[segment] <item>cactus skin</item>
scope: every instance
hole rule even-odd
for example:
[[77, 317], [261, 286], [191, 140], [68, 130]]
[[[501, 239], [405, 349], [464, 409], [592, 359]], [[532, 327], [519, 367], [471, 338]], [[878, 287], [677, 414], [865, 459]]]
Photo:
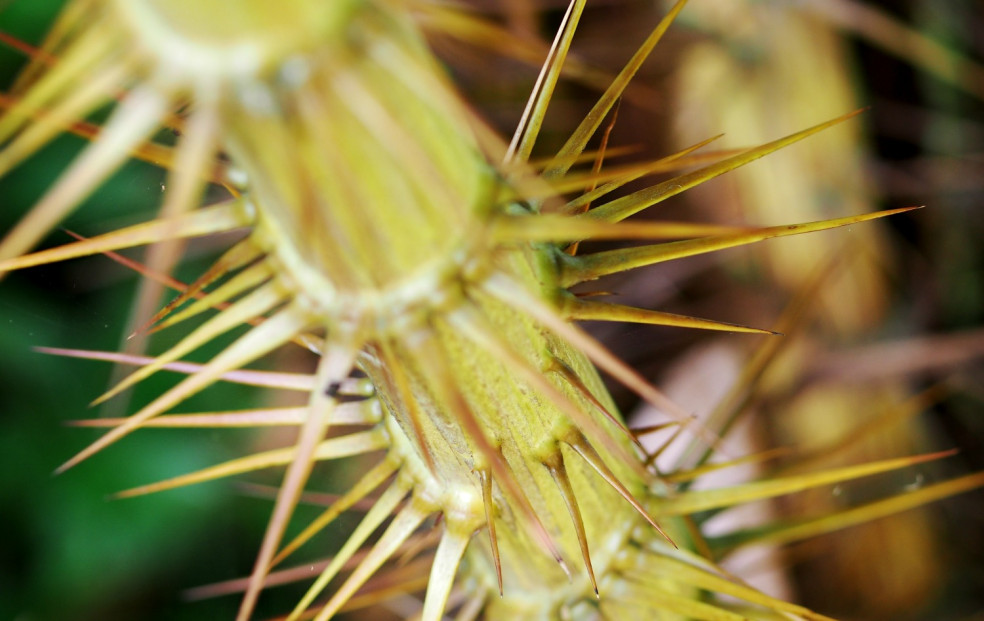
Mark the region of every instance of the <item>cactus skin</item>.
[[[241, 606], [240, 619], [249, 619], [268, 572], [311, 535], [310, 529], [284, 546], [284, 534], [314, 462], [383, 450], [386, 456], [313, 525], [320, 529], [346, 507], [384, 486], [374, 507], [288, 618], [299, 618], [386, 517], [394, 517], [357, 567], [317, 610], [316, 619], [330, 618], [433, 516], [443, 516], [421, 618], [440, 619], [455, 583], [463, 590], [467, 610], [483, 609], [488, 619], [742, 618], [733, 605], [699, 596], [700, 589], [742, 598], [759, 612], [823, 618], [802, 608], [767, 597], [729, 579], [693, 550], [702, 542], [685, 523], [691, 514], [901, 467], [925, 458], [895, 460], [713, 493], [678, 491], [658, 478], [621, 420], [593, 365], [599, 366], [669, 413], [671, 425], [690, 426], [688, 416], [571, 322], [585, 317], [755, 332], [751, 329], [580, 300], [566, 291], [575, 284], [648, 264], [777, 237], [856, 223], [882, 214], [755, 230], [618, 222], [656, 202], [829, 126], [832, 122], [736, 155], [719, 156], [708, 166], [580, 214], [580, 200], [566, 203], [548, 182], [567, 179], [575, 191], [595, 186], [598, 178], [566, 174], [633, 73], [621, 74], [561, 154], [542, 174], [526, 162], [537, 132], [529, 124], [510, 147], [489, 131], [454, 93], [409, 16], [444, 9], [393, 0], [306, 1], [282, 6], [256, 1], [232, 11], [226, 2], [78, 1], [70, 5], [45, 47], [61, 61], [45, 73], [35, 63], [15, 90], [18, 100], [0, 122], [0, 173], [10, 169], [60, 129], [127, 89], [101, 135], [0, 245], [0, 272], [135, 245], [247, 228], [250, 233], [166, 311], [174, 310], [219, 280], [204, 298], [161, 320], [164, 326], [222, 304], [223, 310], [99, 399], [104, 401], [242, 322], [256, 325], [243, 337], [62, 466], [63, 471], [143, 426], [151, 426], [183, 400], [290, 340], [300, 342], [320, 355], [295, 447], [237, 460], [218, 469], [127, 492], [133, 495], [273, 465], [288, 467]], [[144, 142], [160, 125], [180, 125], [183, 139], [166, 155], [171, 177], [160, 220], [50, 251], [23, 254], [131, 152], [150, 157]], [[573, 257], [564, 250], [584, 238], [693, 238]], [[196, 208], [206, 180], [226, 186], [232, 198], [210, 207]], [[554, 56], [533, 109], [543, 106], [561, 61]], [[330, 427], [355, 422], [369, 428], [325, 440]], [[354, 390], [350, 373], [357, 368], [367, 375], [375, 391]], [[647, 54], [682, 5], [681, 1], [643, 46]], [[564, 34], [572, 34], [583, 3], [573, 3]], [[349, 408], [353, 393], [366, 399]], [[675, 156], [683, 166], [689, 150]]]

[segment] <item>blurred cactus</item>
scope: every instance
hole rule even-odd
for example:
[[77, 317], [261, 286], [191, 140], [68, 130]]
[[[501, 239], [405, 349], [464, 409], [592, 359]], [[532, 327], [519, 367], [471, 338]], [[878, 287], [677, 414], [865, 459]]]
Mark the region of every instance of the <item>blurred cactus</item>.
[[[675, 76], [677, 144], [720, 130], [728, 147], [753, 144], [787, 126], [794, 127], [866, 103], [859, 86], [864, 83], [844, 30], [855, 31], [916, 63], [931, 66], [927, 51], [938, 50], [936, 58], [957, 56], [871, 6], [849, 1], [828, 3], [760, 2], [705, 3], [689, 12], [689, 24], [701, 33], [682, 53]], [[777, 370], [759, 391], [770, 441], [829, 455], [811, 462], [830, 466], [932, 446], [928, 425], [919, 415], [934, 404], [931, 399], [912, 397], [918, 385], [909, 379], [889, 376], [869, 383], [809, 383], [811, 364], [823, 349], [868, 343], [880, 330], [892, 301], [891, 279], [901, 277], [892, 249], [878, 223], [835, 240], [818, 236], [762, 248], [763, 262], [774, 285], [790, 294], [803, 289], [828, 256], [843, 256], [815, 294], [816, 307], [811, 309], [793, 347], [771, 363]], [[854, 619], [904, 618], [917, 613], [938, 597], [946, 575], [937, 537], [940, 528], [930, 511], [912, 511], [824, 538], [803, 555], [791, 552], [800, 593], [815, 605], [837, 601], [831, 611]], [[881, 202], [869, 176], [875, 156], [869, 141], [855, 125], [835, 128], [814, 140], [690, 194], [689, 201], [717, 217], [820, 217], [834, 206], [855, 213], [868, 211]], [[793, 514], [825, 512], [845, 503], [843, 496], [811, 492], [784, 505]], [[974, 91], [972, 62], [953, 60], [969, 68], [959, 84]], [[912, 481], [899, 480], [890, 490], [921, 483], [918, 477]], [[854, 493], [870, 497], [886, 491], [873, 488]]]

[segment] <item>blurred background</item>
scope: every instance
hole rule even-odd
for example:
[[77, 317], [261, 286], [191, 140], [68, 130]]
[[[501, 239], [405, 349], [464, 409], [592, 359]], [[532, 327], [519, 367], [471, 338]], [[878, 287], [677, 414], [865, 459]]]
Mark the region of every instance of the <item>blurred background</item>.
[[[862, 116], [656, 207], [646, 217], [768, 225], [807, 221], [910, 205], [927, 206], [881, 222], [668, 264], [597, 284], [622, 303], [781, 330], [779, 339], [641, 327], [589, 325], [611, 348], [693, 409], [718, 417], [741, 413], [739, 451], [791, 447], [797, 458], [775, 468], [820, 467], [954, 448], [960, 453], [934, 466], [791, 499], [770, 508], [774, 519], [817, 515], [984, 469], [984, 215], [984, 6], [968, 0], [692, 0], [621, 102], [609, 145], [634, 147], [633, 158], [655, 158], [723, 132], [712, 150], [753, 146], [868, 105]], [[98, 435], [64, 422], [101, 414], [84, 406], [109, 386], [111, 365], [37, 353], [38, 346], [116, 351], [126, 335], [137, 277], [104, 256], [9, 275], [0, 291], [0, 619], [232, 619], [239, 602], [236, 596], [189, 602], [180, 596], [185, 589], [248, 574], [271, 506], [267, 492], [225, 481], [128, 500], [110, 499], [117, 491], [223, 461], [278, 441], [268, 433], [144, 430], [58, 478], [50, 472]], [[757, 562], [732, 558], [737, 572], [781, 575], [764, 584], [833, 617], [848, 619], [972, 620], [984, 618], [984, 495], [979, 490], [888, 519], [807, 541], [771, 547]], [[463, 91], [506, 136], [515, 125], [565, 3], [551, 0], [473, 0], [466, 6], [499, 28], [491, 43], [479, 44], [432, 31], [434, 45]], [[556, 149], [668, 7], [653, 1], [590, 1], [574, 44], [570, 74], [550, 108], [538, 156]], [[160, 203], [164, 173], [135, 161], [122, 169], [63, 225], [89, 236], [151, 217]], [[0, 230], [8, 230], [83, 147], [83, 140], [66, 135], [0, 181]], [[62, 2], [52, 0], [0, 0], [0, 89], [7, 89], [26, 59], [15, 42], [38, 44]], [[234, 409], [281, 397], [223, 384], [181, 406], [185, 412]], [[177, 278], [192, 281], [228, 239], [192, 245]], [[143, 384], [121, 408], [131, 412], [178, 379], [161, 376]], [[261, 618], [288, 610], [298, 593], [281, 588], [262, 600]], [[269, 367], [303, 369], [312, 362], [299, 349], [263, 362]], [[322, 477], [324, 491], [343, 489], [347, 466]], [[612, 386], [624, 412], [638, 411], [629, 393]], [[149, 349], [159, 352], [184, 331], [156, 336]], [[258, 474], [248, 481], [276, 485], [277, 475]], [[61, 230], [44, 242], [53, 246], [70, 240]]]

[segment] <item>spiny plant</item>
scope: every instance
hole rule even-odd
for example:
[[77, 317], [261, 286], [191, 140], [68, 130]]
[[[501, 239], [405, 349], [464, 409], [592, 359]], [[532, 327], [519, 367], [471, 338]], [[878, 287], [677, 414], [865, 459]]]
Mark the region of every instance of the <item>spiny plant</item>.
[[[414, 572], [382, 569], [392, 558], [422, 555], [430, 567], [420, 617], [435, 620], [455, 606], [461, 619], [676, 618], [825, 618], [756, 591], [721, 569], [699, 527], [708, 514], [739, 504], [901, 468], [944, 454], [900, 458], [815, 473], [778, 476], [726, 488], [692, 490], [693, 479], [729, 463], [766, 460], [767, 455], [658, 472], [637, 438], [658, 428], [628, 430], [595, 370], [595, 365], [663, 411], [674, 436], [693, 433], [713, 454], [720, 440], [574, 323], [579, 320], [619, 321], [755, 333], [766, 331], [609, 303], [569, 292], [571, 287], [627, 270], [765, 240], [862, 222], [904, 210], [761, 228], [625, 220], [680, 192], [843, 121], [848, 115], [754, 148], [725, 152], [698, 152], [709, 140], [657, 160], [603, 170], [589, 143], [685, 2], [680, 0], [655, 28], [555, 156], [539, 163], [530, 157], [586, 2], [571, 2], [512, 141], [501, 139], [459, 96], [424, 42], [419, 23], [455, 36], [496, 33], [495, 27], [445, 4], [405, 0], [265, 2], [80, 0], [70, 3], [4, 102], [8, 109], [0, 122], [0, 173], [5, 173], [67, 127], [86, 133], [85, 117], [111, 104], [112, 114], [87, 148], [0, 245], [0, 272], [147, 244], [158, 245], [140, 271], [159, 278], [171, 270], [180, 240], [240, 229], [247, 233], [148, 323], [156, 331], [217, 308], [218, 312], [157, 358], [94, 352], [60, 352], [141, 366], [95, 402], [101, 403], [165, 368], [188, 376], [126, 419], [91, 421], [113, 429], [57, 469], [60, 473], [143, 427], [297, 426], [296, 443], [123, 493], [131, 496], [282, 465], [286, 470], [238, 614], [248, 619], [272, 570], [356, 503], [370, 498], [372, 507], [287, 618], [328, 619], [347, 606], [373, 576], [385, 570], [390, 584], [374, 595], [422, 589]], [[160, 219], [27, 255], [40, 238], [132, 154], [159, 163], [170, 171]], [[288, 543], [284, 536], [315, 463], [369, 453], [383, 455], [333, 505]], [[175, 406], [219, 381], [261, 384], [307, 393], [305, 407], [168, 415]], [[984, 483], [975, 475], [841, 513], [730, 539], [796, 539], [927, 502]], [[318, 355], [316, 372], [301, 376], [242, 368], [292, 340]], [[181, 358], [244, 323], [253, 327], [205, 364], [191, 365]], [[615, 199], [617, 189], [649, 174], [691, 170]], [[582, 253], [577, 244], [585, 240], [645, 240], [660, 242]], [[209, 182], [226, 188], [230, 198], [199, 208], [202, 191]], [[181, 134], [174, 148], [150, 141], [162, 127]], [[324, 601], [318, 598], [342, 572], [349, 572]]]

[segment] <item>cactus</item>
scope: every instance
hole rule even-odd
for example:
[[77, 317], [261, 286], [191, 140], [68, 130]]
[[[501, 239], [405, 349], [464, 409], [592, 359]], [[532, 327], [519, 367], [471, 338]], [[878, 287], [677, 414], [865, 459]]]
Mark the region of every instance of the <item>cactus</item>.
[[[897, 469], [943, 456], [932, 454], [766, 479], [720, 489], [692, 490], [689, 483], [709, 468], [704, 464], [658, 473], [634, 431], [625, 426], [595, 367], [664, 412], [665, 424], [714, 450], [720, 439], [574, 323], [580, 320], [621, 321], [763, 334], [768, 331], [608, 303], [571, 293], [570, 287], [636, 268], [770, 239], [859, 223], [903, 210], [760, 228], [626, 220], [660, 201], [852, 117], [853, 113], [754, 148], [724, 152], [698, 151], [708, 140], [658, 160], [604, 170], [582, 170], [588, 146], [632, 78], [685, 3], [680, 0], [657, 25], [553, 159], [541, 164], [530, 158], [585, 2], [572, 1], [513, 140], [500, 138], [460, 97], [427, 46], [417, 22], [444, 25], [451, 33], [490, 26], [438, 3], [385, 0], [267, 2], [77, 0], [68, 6], [35, 59], [4, 101], [9, 109], [0, 121], [0, 173], [6, 173], [62, 130], [118, 98], [108, 122], [29, 214], [0, 241], [0, 273], [144, 244], [158, 244], [143, 270], [155, 275], [171, 270], [181, 240], [237, 230], [248, 233], [146, 325], [159, 329], [219, 309], [169, 350], [151, 360], [123, 353], [115, 359], [141, 366], [95, 402], [104, 402], [164, 369], [183, 370], [187, 377], [127, 418], [91, 421], [112, 429], [58, 469], [65, 471], [143, 427], [293, 424], [298, 429], [294, 445], [254, 454], [122, 494], [132, 496], [280, 465], [286, 471], [240, 607], [239, 619], [250, 618], [270, 572], [353, 504], [371, 498], [372, 507], [287, 618], [329, 619], [343, 609], [372, 577], [407, 548], [432, 558], [420, 616], [430, 621], [457, 607], [461, 618], [515, 619], [674, 618], [723, 619], [824, 616], [757, 592], [716, 566], [698, 526], [707, 514], [730, 506]], [[30, 249], [132, 153], [170, 170], [159, 219], [31, 254]], [[318, 368], [302, 378], [248, 371], [277, 387], [300, 383], [308, 395], [305, 407], [170, 415], [173, 408], [219, 381], [245, 381], [247, 364], [293, 341], [315, 353]], [[332, 506], [291, 540], [285, 536], [314, 464], [364, 454], [381, 455]], [[922, 489], [894, 504], [874, 503], [858, 513], [894, 512], [983, 482], [976, 476]], [[250, 329], [201, 366], [182, 366], [182, 358], [245, 323]], [[688, 167], [697, 168], [616, 198], [614, 192], [631, 180]], [[582, 252], [579, 241], [615, 239], [657, 243]], [[849, 514], [818, 518], [802, 532], [822, 532], [851, 522]], [[173, 148], [148, 141], [163, 126], [181, 134]], [[225, 188], [225, 199], [199, 207], [208, 183]]]

